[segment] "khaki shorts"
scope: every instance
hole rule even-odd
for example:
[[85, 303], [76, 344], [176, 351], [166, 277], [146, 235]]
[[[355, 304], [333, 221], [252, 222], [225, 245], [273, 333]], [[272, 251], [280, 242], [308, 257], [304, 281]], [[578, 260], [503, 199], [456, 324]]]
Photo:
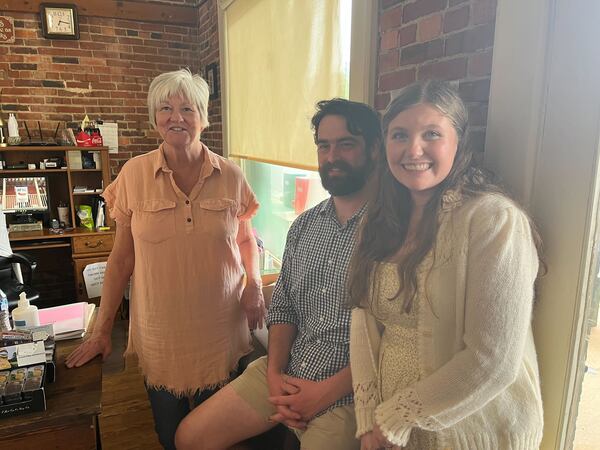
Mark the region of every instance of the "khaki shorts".
[[[301, 430], [290, 428], [296, 435], [300, 441], [302, 450], [351, 450], [360, 448], [360, 441], [355, 438], [356, 424], [354, 410], [354, 405], [346, 405], [333, 409], [309, 422], [306, 430]], [[268, 400], [269, 393], [266, 380], [267, 364], [267, 356], [254, 360], [243, 373], [229, 384], [234, 390], [241, 397], [257, 411], [266, 420], [277, 411]]]

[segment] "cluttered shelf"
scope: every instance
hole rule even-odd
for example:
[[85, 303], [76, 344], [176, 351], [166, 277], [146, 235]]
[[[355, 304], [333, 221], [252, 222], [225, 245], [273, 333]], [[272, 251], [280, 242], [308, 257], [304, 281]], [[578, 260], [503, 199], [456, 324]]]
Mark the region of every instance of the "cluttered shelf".
[[16, 174], [16, 175], [20, 174], [43, 173], [67, 173], [67, 169], [10, 169], [0, 171], [4, 174]]
[[[0, 151], [13, 151], [36, 152], [62, 152], [74, 150], [89, 150], [92, 148], [86, 147], [64, 146], [49, 145], [37, 146], [20, 146], [12, 146], [0, 147]], [[94, 150], [103, 147], [93, 147]]]
[[95, 236], [102, 235], [110, 235], [115, 233], [114, 229], [112, 229], [101, 231], [89, 230], [85, 228], [78, 227], [61, 233], [57, 233], [47, 228], [37, 231], [11, 232], [9, 235], [10, 242], [33, 240], [57, 239], [77, 237]]

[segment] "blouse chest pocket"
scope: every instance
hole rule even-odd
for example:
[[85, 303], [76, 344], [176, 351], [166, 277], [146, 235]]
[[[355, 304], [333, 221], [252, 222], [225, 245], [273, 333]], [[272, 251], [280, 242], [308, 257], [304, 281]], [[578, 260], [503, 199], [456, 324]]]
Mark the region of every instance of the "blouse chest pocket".
[[153, 243], [159, 243], [171, 238], [175, 235], [176, 231], [175, 226], [175, 212], [176, 202], [167, 200], [145, 200], [140, 203], [138, 208], [134, 213], [132, 220], [132, 232], [134, 237], [138, 237], [142, 240]]
[[218, 235], [225, 234], [226, 236], [237, 235], [237, 218], [238, 204], [234, 199], [220, 198], [204, 199], [199, 201], [199, 226], [202, 231]]

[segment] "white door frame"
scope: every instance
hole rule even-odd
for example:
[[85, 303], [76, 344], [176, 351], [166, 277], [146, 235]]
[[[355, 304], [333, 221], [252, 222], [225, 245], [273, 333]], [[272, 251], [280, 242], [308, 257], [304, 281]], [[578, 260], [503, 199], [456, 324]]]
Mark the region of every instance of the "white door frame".
[[486, 164], [503, 178], [511, 191], [522, 201], [532, 214], [543, 236], [548, 273], [540, 281], [538, 301], [534, 315], [534, 329], [541, 372], [545, 417], [545, 428], [542, 449], [569, 449], [573, 432], [571, 419], [578, 399], [579, 361], [582, 357], [584, 321], [598, 198], [598, 150], [600, 139], [600, 53], [597, 48], [600, 41], [600, 2], [591, 0], [498, 0], [498, 5], [485, 157]]

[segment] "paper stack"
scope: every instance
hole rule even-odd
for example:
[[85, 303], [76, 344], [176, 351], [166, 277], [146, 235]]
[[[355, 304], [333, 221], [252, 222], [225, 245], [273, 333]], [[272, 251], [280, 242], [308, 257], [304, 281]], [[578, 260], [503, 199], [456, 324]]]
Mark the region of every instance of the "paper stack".
[[39, 312], [40, 325], [53, 324], [54, 330], [54, 338], [56, 341], [70, 339], [80, 338], [84, 336], [86, 332], [95, 307], [93, 303], [79, 302], [48, 308], [40, 309]]

